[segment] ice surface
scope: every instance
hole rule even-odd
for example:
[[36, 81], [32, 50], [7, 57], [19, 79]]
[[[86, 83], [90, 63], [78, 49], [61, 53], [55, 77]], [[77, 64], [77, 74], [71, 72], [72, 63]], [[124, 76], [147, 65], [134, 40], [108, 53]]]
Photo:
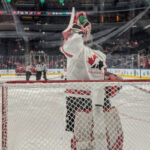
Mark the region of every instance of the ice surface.
[[[66, 112], [65, 101], [63, 94], [65, 89], [57, 87], [53, 88], [49, 88], [37, 87], [29, 88], [15, 87], [8, 90], [9, 101], [8, 120], [8, 150], [67, 150], [71, 150], [70, 145], [70, 139], [72, 138], [72, 134], [65, 131], [65, 116]], [[124, 85], [119, 94], [110, 100], [113, 106], [114, 105], [118, 108], [121, 119], [122, 124], [124, 133], [124, 145], [123, 150], [149, 150], [150, 146], [150, 94], [140, 90], [131, 85]], [[138, 85], [138, 87], [145, 88], [150, 91], [150, 85]], [[16, 78], [22, 80], [23, 77], [19, 78]], [[1, 90], [0, 91], [0, 95], [2, 95]], [[0, 108], [1, 106], [1, 100], [0, 102]], [[55, 79], [54, 77], [50, 79]], [[7, 79], [2, 80], [6, 81]], [[1, 119], [1, 112], [0, 117]], [[1, 127], [1, 120], [0, 125]], [[1, 138], [1, 131], [0, 136]]]

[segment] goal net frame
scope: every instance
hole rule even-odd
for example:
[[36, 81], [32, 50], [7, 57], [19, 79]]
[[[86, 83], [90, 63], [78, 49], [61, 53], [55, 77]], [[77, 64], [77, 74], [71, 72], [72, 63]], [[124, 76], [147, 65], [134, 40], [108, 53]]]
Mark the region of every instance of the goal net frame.
[[[132, 83], [135, 84], [135, 87], [142, 91], [150, 94], [150, 91], [140, 87], [136, 87], [136, 84], [140, 84], [144, 85], [144, 83], [149, 83], [150, 86], [150, 80], [116, 80], [112, 81], [108, 80], [64, 80], [53, 80], [51, 81], [10, 81], [3, 83], [1, 83], [1, 85], [2, 93], [1, 91], [2, 97], [2, 104], [1, 112], [2, 116], [1, 123], [2, 121], [1, 126], [2, 131], [1, 134], [2, 140], [1, 144], [2, 150], [8, 150], [7, 141], [8, 136], [7, 135], [8, 129], [7, 131], [8, 124], [8, 120], [7, 116], [8, 110], [8, 85], [16, 85], [16, 86], [20, 84], [27, 84], [29, 85], [41, 83], [44, 84], [60, 83], [58, 84], [73, 83], [77, 83], [75, 84], [82, 83], [100, 83], [109, 83], [118, 84], [119, 82], [119, 85], [132, 84]], [[122, 149], [118, 147], [110, 150], [124, 150]], [[75, 146], [73, 150], [77, 149], [76, 148]], [[75, 142], [77, 141], [72, 141]]]

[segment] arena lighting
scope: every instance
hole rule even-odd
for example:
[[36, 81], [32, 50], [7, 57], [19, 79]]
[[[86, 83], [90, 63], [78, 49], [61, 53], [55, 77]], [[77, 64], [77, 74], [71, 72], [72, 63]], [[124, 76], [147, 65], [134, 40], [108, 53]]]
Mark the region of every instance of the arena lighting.
[[132, 28], [136, 28], [138, 26], [134, 25], [133, 24]]
[[117, 13], [116, 20], [118, 23], [119, 21], [119, 15]]
[[36, 15], [41, 15], [42, 13], [43, 12], [40, 11], [36, 12]]
[[11, 3], [12, 0], [7, 0], [7, 3]]
[[59, 3], [62, 4], [64, 3], [64, 0], [59, 0]]
[[[43, 11], [13, 11], [13, 13], [12, 11], [13, 15], [27, 15], [25, 16], [29, 15], [30, 17], [30, 15], [39, 16], [53, 16], [56, 15], [54, 16], [65, 15], [69, 15], [72, 13], [68, 11], [55, 12]], [[0, 15], [8, 15], [10, 14], [6, 11], [0, 11]], [[87, 11], [86, 14], [88, 15], [92, 15], [96, 13], [93, 11]]]
[[150, 24], [144, 27], [145, 30], [149, 28], [150, 28]]
[[101, 23], [104, 23], [104, 16], [101, 16]]
[[40, 3], [43, 4], [45, 3], [45, 0], [40, 0]]

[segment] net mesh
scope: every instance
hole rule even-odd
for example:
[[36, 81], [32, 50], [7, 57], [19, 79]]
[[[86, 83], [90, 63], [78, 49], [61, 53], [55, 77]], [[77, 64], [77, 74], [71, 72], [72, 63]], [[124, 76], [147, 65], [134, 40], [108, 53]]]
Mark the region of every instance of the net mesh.
[[137, 149], [148, 150], [150, 146], [149, 140], [150, 138], [150, 91], [150, 82], [74, 82], [61, 82], [33, 83], [7, 83], [1, 85], [1, 94], [2, 98], [1, 107], [1, 119], [0, 124], [2, 127], [1, 138], [2, 136], [1, 145], [2, 145], [0, 149], [5, 150], [50, 150], [48, 149], [57, 150], [130, 150]]

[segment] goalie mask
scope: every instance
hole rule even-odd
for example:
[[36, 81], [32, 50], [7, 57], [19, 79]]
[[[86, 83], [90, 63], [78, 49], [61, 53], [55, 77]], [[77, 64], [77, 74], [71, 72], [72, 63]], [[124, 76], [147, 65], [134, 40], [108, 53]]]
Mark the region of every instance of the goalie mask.
[[72, 27], [73, 32], [74, 31], [78, 30], [78, 32], [83, 33], [85, 40], [88, 40], [90, 35], [91, 35], [91, 23], [88, 21], [87, 16], [84, 12], [80, 12], [76, 14], [74, 18], [74, 22], [72, 23], [74, 23]]
[[84, 39], [87, 40], [88, 40], [91, 34], [91, 24], [88, 20], [86, 14], [83, 12], [78, 12], [75, 16], [75, 10], [73, 7], [72, 12], [72, 13], [69, 25], [68, 26], [63, 32], [64, 40], [68, 40], [69, 36], [70, 36], [74, 33], [84, 34], [83, 35]]

